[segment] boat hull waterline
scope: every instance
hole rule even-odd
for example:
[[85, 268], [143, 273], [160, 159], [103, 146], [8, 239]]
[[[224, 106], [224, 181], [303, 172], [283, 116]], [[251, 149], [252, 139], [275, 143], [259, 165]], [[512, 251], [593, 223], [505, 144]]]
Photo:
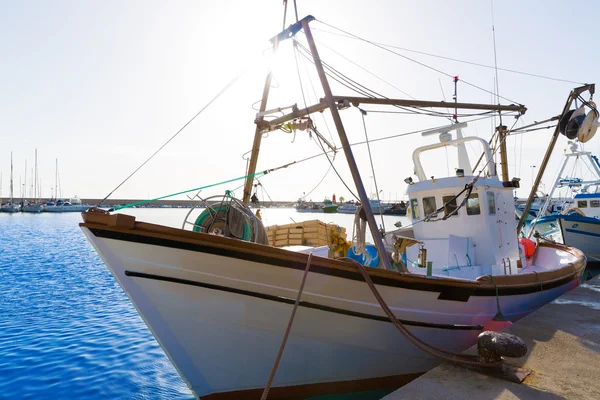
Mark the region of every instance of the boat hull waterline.
[[[195, 235], [210, 240], [202, 243], [161, 234], [114, 228], [93, 224], [81, 224], [85, 233], [195, 395], [202, 398], [253, 393], [264, 387], [284, 332], [303, 273], [302, 262], [271, 259], [260, 254], [273, 248], [204, 234]], [[440, 363], [411, 345], [386, 318], [358, 271], [347, 268], [327, 268], [322, 265], [331, 261], [313, 256], [313, 272], [309, 274], [299, 310], [273, 385], [284, 398], [294, 392], [294, 388], [323, 388], [338, 390], [350, 381], [369, 382], [382, 378], [395, 378], [406, 382]], [[477, 290], [464, 286], [464, 280], [443, 280], [426, 287], [422, 285], [423, 278], [402, 281], [384, 277], [391, 273], [370, 271], [378, 288], [392, 309], [416, 335], [431, 343], [453, 351], [461, 351], [474, 344], [483, 327], [497, 312], [494, 287]], [[498, 288], [503, 315], [515, 321], [578, 285], [586, 261], [582, 255], [570, 268], [572, 273], [554, 281], [517, 288]], [[211, 247], [210, 241], [215, 239], [230, 247], [240, 243], [253, 249], [237, 255], [218, 245]]]

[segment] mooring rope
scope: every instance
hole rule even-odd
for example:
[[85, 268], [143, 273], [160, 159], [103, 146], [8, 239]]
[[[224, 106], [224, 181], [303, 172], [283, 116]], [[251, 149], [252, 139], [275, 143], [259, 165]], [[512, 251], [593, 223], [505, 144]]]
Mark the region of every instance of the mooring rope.
[[313, 252], [309, 253], [304, 273], [302, 280], [290, 318], [276, 358], [269, 377], [266, 385], [261, 396], [261, 400], [266, 400], [267, 398], [276, 373], [285, 347], [294, 321], [295, 316], [305, 284], [307, 278], [311, 263]]
[[394, 325], [402, 334], [405, 338], [418, 348], [428, 354], [439, 359], [456, 364], [488, 368], [501, 366], [503, 362], [489, 363], [474, 361], [479, 356], [454, 352], [440, 348], [421, 339], [406, 328], [389, 307], [375, 286], [364, 266], [355, 260], [348, 258], [342, 258], [355, 264], [361, 274], [386, 315]]

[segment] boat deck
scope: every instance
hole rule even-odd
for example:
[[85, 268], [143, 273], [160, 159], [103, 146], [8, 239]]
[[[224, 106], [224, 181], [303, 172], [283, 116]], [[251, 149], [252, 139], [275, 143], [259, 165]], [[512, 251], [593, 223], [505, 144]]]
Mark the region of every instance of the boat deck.
[[[405, 386], [385, 397], [386, 400], [413, 398], [442, 399], [460, 399], [471, 398], [504, 399], [527, 398], [554, 399], [561, 398], [600, 399], [600, 382], [597, 378], [600, 372], [600, 278], [599, 276], [541, 308], [505, 330], [522, 338], [527, 344], [529, 351], [526, 356], [511, 362], [532, 370], [533, 374], [526, 378], [522, 385], [486, 376], [461, 367], [444, 364], [432, 370]], [[474, 348], [467, 351], [474, 353]]]

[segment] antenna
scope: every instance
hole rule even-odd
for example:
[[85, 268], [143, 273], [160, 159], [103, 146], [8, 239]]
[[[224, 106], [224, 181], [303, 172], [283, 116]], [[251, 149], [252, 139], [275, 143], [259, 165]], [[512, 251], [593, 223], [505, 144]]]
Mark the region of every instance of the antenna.
[[[497, 101], [499, 103], [500, 101], [498, 77], [497, 54], [496, 48], [495, 29], [494, 15], [493, 0], [490, 0], [491, 7], [492, 21], [493, 43], [494, 56], [495, 74], [495, 81]], [[502, 116], [501, 112], [498, 112], [500, 125], [502, 125]]]

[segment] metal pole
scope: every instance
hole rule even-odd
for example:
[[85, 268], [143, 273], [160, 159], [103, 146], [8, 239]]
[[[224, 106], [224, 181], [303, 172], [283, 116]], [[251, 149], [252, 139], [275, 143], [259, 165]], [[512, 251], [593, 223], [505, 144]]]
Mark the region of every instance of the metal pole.
[[308, 20], [304, 19], [302, 22], [302, 27], [305, 33], [315, 64], [325, 95], [325, 97], [332, 115], [345, 155], [355, 183], [362, 206], [366, 216], [367, 222], [371, 231], [375, 245], [378, 251], [384, 267], [388, 270], [392, 269], [390, 261], [387, 256], [384, 244], [373, 214], [370, 205], [357, 165], [350, 147], [348, 139], [329, 85], [310, 29]]
[[499, 125], [497, 128], [498, 134], [500, 158], [501, 160], [501, 172], [502, 182], [509, 182], [508, 165], [507, 154], [506, 139], [507, 127], [503, 125]]
[[[252, 193], [252, 189], [260, 147], [262, 137], [261, 121], [265, 118], [262, 116], [258, 116], [256, 122], [256, 127], [252, 150], [246, 175], [247, 175], [244, 187], [243, 198], [243, 203], [248, 205]], [[272, 71], [270, 68], [265, 81], [261, 103], [259, 108], [259, 112], [264, 112], [266, 108], [268, 98], [272, 79]], [[273, 53], [277, 52], [279, 41], [276, 39], [273, 44]]]
[[569, 110], [574, 99], [581, 93], [588, 90], [593, 94], [595, 89], [595, 84], [586, 85], [572, 90], [563, 109], [559, 122], [556, 126], [550, 143], [548, 147], [532, 188], [524, 210], [517, 227], [517, 234], [520, 233], [524, 225], [536, 193], [544, 173], [546, 167], [560, 133], [560, 120]]

